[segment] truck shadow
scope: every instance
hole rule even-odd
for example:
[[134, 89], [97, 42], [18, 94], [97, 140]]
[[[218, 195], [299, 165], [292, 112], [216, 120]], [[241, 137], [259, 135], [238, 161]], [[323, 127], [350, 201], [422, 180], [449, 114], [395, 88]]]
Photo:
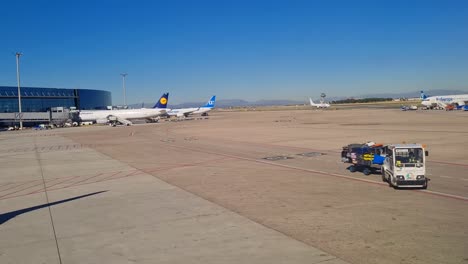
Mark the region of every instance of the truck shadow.
[[[346, 170], [347, 170], [354, 173], [355, 172], [363, 173], [365, 167], [361, 166], [357, 166], [351, 165], [346, 168]], [[381, 175], [381, 168], [372, 167], [368, 167], [369, 171], [370, 169], [370, 174], [368, 175]]]

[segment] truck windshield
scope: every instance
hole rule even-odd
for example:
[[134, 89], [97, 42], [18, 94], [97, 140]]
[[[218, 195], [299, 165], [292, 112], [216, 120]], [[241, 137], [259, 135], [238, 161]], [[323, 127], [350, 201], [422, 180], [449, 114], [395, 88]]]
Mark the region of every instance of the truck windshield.
[[418, 166], [422, 166], [423, 162], [424, 152], [422, 148], [398, 148], [400, 149], [395, 149], [395, 161], [397, 166], [399, 166], [399, 164], [407, 166], [414, 166], [414, 164], [418, 164]]

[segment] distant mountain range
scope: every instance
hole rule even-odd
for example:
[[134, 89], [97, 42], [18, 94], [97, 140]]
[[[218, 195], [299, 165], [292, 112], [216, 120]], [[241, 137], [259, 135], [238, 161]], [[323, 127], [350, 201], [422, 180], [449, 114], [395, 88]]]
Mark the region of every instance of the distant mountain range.
[[[309, 103], [307, 99], [302, 100], [304, 101], [288, 100], [264, 100], [252, 101], [252, 102], [240, 99], [226, 99], [222, 100], [216, 100], [216, 107], [223, 108], [231, 107], [254, 106], [264, 106], [287, 105], [301, 105]], [[356, 96], [340, 97], [327, 97], [325, 101], [333, 101], [351, 98], [414, 98], [420, 96], [420, 91], [412, 91], [414, 92], [396, 93], [388, 93], [368, 94]], [[423, 92], [428, 96], [444, 95], [461, 94], [468, 93], [467, 91], [455, 90], [429, 90]], [[189, 102], [178, 104], [169, 104], [168, 108], [179, 108], [198, 107], [207, 103], [205, 102]], [[139, 108], [144, 107], [148, 108], [153, 107], [155, 103], [133, 104], [128, 106], [131, 108]]]

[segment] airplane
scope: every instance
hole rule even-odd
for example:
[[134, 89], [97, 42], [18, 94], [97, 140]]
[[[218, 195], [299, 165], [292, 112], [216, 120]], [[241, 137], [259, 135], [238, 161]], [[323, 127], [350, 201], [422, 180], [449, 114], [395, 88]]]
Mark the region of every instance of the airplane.
[[196, 114], [200, 114], [204, 116], [208, 115], [207, 113], [212, 110], [215, 106], [216, 95], [215, 97], [215, 95], [210, 98], [210, 100], [204, 106], [193, 108], [189, 108], [173, 109], [167, 112], [166, 114], [170, 116], [184, 117], [188, 117], [189, 115]]
[[326, 108], [330, 107], [330, 104], [321, 102], [322, 103], [317, 104], [313, 102], [311, 98], [309, 98], [310, 102], [310, 105], [313, 106], [317, 107], [318, 108]]
[[117, 121], [128, 126], [133, 124], [130, 120], [135, 119], [142, 119], [151, 120], [165, 114], [168, 111], [167, 106], [169, 93], [164, 93], [160, 98], [153, 108], [130, 109], [114, 110], [81, 110], [79, 113], [80, 122], [112, 123], [114, 126]]
[[435, 96], [431, 96], [429, 97], [425, 95], [423, 91], [421, 91], [420, 99], [422, 100], [421, 104], [427, 107], [431, 108], [437, 106], [445, 108], [447, 105], [452, 104], [457, 104], [457, 108], [459, 107], [463, 109], [465, 109], [468, 102], [468, 94], [450, 95]]

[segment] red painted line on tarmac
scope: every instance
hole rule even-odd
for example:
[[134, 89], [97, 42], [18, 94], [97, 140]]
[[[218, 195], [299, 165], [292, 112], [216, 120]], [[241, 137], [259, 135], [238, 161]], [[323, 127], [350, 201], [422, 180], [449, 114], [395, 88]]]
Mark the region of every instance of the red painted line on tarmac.
[[[225, 158], [219, 158], [221, 159], [217, 159], [199, 162], [194, 163], [190, 164], [181, 164], [183, 165], [164, 167], [147, 171], [137, 169], [122, 176], [117, 177], [113, 177], [116, 175], [121, 172], [118, 172], [112, 175], [95, 182], [91, 182], [94, 183], [101, 182], [109, 180], [119, 179], [132, 176], [143, 174], [149, 174], [152, 172], [163, 171], [172, 169], [177, 168], [192, 166], [197, 166], [195, 165], [211, 162], [223, 160], [227, 159]], [[78, 185], [73, 185], [73, 187], [75, 186], [84, 185], [84, 184], [80, 184]], [[86, 184], [90, 184], [88, 183], [84, 183]]]
[[31, 188], [38, 186], [43, 185], [43, 182], [37, 184], [36, 185], [30, 186], [29, 187], [14, 191], [15, 192], [11, 192], [7, 194], [0, 196], [0, 198], [2, 198], [12, 194], [18, 193], [22, 191], [24, 191]]
[[[250, 145], [266, 146], [275, 147], [280, 147], [285, 148], [302, 150], [307, 151], [312, 151], [326, 153], [330, 154], [331, 153], [341, 153], [341, 151], [335, 150], [321, 150], [312, 148], [293, 146], [283, 145], [271, 143], [254, 142], [242, 141], [237, 141], [231, 140], [221, 139], [219, 140], [235, 143], [242, 143]], [[428, 163], [432, 163], [450, 165], [464, 167], [468, 167], [468, 164], [450, 162], [433, 160], [432, 161], [428, 161]]]
[[[138, 175], [133, 173], [138, 172], [142, 174], [145, 172], [139, 171], [138, 170], [136, 171], [126, 175], [114, 178], [105, 177], [107, 178], [97, 181], [89, 182], [85, 182], [80, 184], [69, 186], [62, 187], [49, 190], [49, 191], [53, 191], [62, 189], [75, 187], [85, 185], [101, 182], [111, 180], [123, 178], [131, 176]], [[115, 174], [111, 176], [115, 176], [117, 174]]]
[[12, 196], [4, 198], [0, 198], [0, 200], [4, 200], [13, 198], [26, 196], [37, 193], [43, 192], [43, 188], [40, 190], [29, 193], [17, 195]]
[[19, 184], [15, 186], [10, 187], [2, 190], [0, 190], [0, 192], [2, 192], [14, 189], [15, 188], [28, 184], [30, 184], [34, 182], [38, 181], [40, 180], [34, 180], [32, 181], [28, 181], [21, 184]]
[[151, 169], [141, 170], [144, 172], [150, 174], [154, 172], [169, 170], [179, 168], [190, 167], [200, 165], [206, 163], [214, 162], [218, 162], [224, 160], [226, 160], [226, 157], [222, 158], [216, 159], [211, 160], [198, 162], [192, 163], [181, 164], [173, 166], [161, 167], [153, 169]]
[[8, 185], [15, 184], [10, 182], [9, 182], [7, 183], [1, 184], [0, 187], [3, 187]]
[[144, 170], [142, 171], [148, 174], [155, 173], [153, 172], [165, 171], [178, 168], [188, 167], [187, 163], [182, 165], [170, 166], [162, 167], [148, 170]]
[[[44, 187], [42, 187], [38, 190], [37, 190], [24, 194], [12, 196], [5, 198], [1, 198], [0, 200], [8, 199], [18, 197], [25, 196], [37, 193], [44, 192]], [[55, 186], [64, 182], [68, 181], [71, 178], [76, 177], [78, 176], [74, 176], [70, 177], [67, 177], [66, 180], [60, 182], [50, 186], [45, 186], [47, 187], [45, 188], [51, 188], [49, 187]], [[55, 179], [49, 182], [49, 183], [53, 181], [62, 178], [57, 178]], [[47, 181], [46, 184], [47, 185]]]
[[[121, 179], [122, 178], [129, 177], [142, 174], [149, 174], [148, 172], [141, 170], [137, 169], [122, 176], [117, 177], [113, 177], [124, 171], [119, 171], [98, 181], [88, 182], [84, 182], [89, 179], [78, 181], [83, 183], [77, 184], [78, 182], [65, 186], [57, 188], [50, 188], [67, 181], [71, 178], [76, 178], [81, 176], [76, 176], [68, 177], [66, 180], [47, 187], [47, 191], [53, 191], [85, 185], [101, 182], [109, 180]], [[183, 164], [183, 166], [174, 166], [170, 167], [160, 168], [157, 170], [168, 170], [174, 168], [182, 167], [193, 166], [200, 164], [219, 161], [226, 160], [230, 158], [237, 159], [236, 157], [231, 157], [227, 156], [222, 158], [205, 161], [188, 164]], [[5, 196], [0, 196], [0, 200], [2, 200], [25, 196], [40, 193], [45, 191], [43, 187], [38, 190], [33, 191], [28, 193], [15, 195], [7, 197]], [[96, 175], [92, 177], [97, 177], [101, 175]], [[56, 179], [61, 179], [60, 177]], [[13, 193], [18, 193], [17, 191]], [[36, 187], [32, 186], [30, 187]]]
[[108, 178], [97, 181], [98, 182], [103, 182], [103, 181], [119, 179], [123, 178], [137, 175], [146, 173], [144, 172], [139, 170], [135, 170], [134, 172], [118, 177], [114, 178]]
[[98, 182], [105, 181], [107, 179], [114, 177], [114, 176], [119, 174], [123, 172], [124, 171], [119, 171], [117, 172], [112, 174], [112, 175], [105, 177], [104, 178], [99, 180], [100, 181], [95, 181]]
[[[281, 147], [301, 149], [305, 150], [314, 151], [326, 153], [341, 153], [341, 151], [329, 150], [319, 150], [308, 148], [301, 147], [289, 146], [273, 144], [264, 143], [260, 143], [260, 144], [265, 145], [276, 146]], [[427, 161], [428, 163], [432, 163], [450, 165], [464, 167], [468, 167], [468, 164], [458, 163], [442, 161], [433, 160], [431, 161]]]
[[[222, 156], [229, 157], [236, 159], [242, 160], [279, 167], [291, 169], [306, 172], [335, 177], [355, 181], [382, 186], [387, 186], [386, 183], [363, 179], [353, 177], [340, 174], [326, 172], [317, 170], [309, 169], [302, 168], [288, 165], [280, 164], [267, 161], [244, 157], [227, 154], [198, 150], [200, 149], [194, 149], [186, 147], [178, 146], [169, 144], [168, 146], [181, 149], [185, 149], [197, 152]], [[450, 194], [433, 191], [425, 190], [413, 190], [416, 192], [433, 195], [441, 197], [449, 198], [463, 201], [468, 202], [468, 197], [461, 196]]]
[[449, 198], [455, 199], [463, 201], [468, 201], [468, 197], [466, 197], [455, 195], [444, 193], [434, 191], [426, 190], [414, 190], [414, 191], [432, 195], [437, 196]]
[[74, 176], [61, 177], [50, 179], [52, 180], [46, 180], [46, 184], [50, 183], [54, 181], [68, 179], [70, 179], [75, 178], [80, 176], [76, 176], [76, 175]]
[[78, 181], [70, 184], [64, 187], [65, 188], [72, 186], [79, 183], [84, 182], [90, 179], [101, 176], [104, 173], [99, 173], [99, 174], [89, 177], [83, 180]]
[[[65, 189], [74, 187], [79, 186], [95, 183], [100, 181], [95, 181], [97, 182], [91, 182], [78, 184], [74, 184], [61, 187], [57, 188], [53, 188], [47, 187], [48, 191], [53, 191]], [[24, 194], [13, 196], [12, 196], [5, 198], [1, 198], [0, 196], [0, 200], [8, 199], [30, 195], [42, 192], [44, 192], [44, 190], [42, 187], [40, 190], [36, 190], [36, 191]], [[74, 177], [78, 177], [80, 176], [76, 176]], [[94, 175], [93, 177], [95, 177]]]
[[[50, 186], [47, 186], [47, 181], [46, 184], [46, 188], [50, 188], [52, 187], [68, 181], [69, 180], [73, 179], [77, 177], [80, 177], [78, 176], [74, 176], [72, 177], [68, 177], [61, 181]], [[60, 178], [59, 178], [57, 179], [62, 179]]]
[[435, 163], [447, 165], [452, 165], [457, 166], [468, 167], [468, 164], [455, 163], [442, 161], [429, 161], [429, 163]]
[[135, 171], [130, 173], [125, 176], [126, 177], [137, 175], [143, 173], [143, 172], [139, 170], [135, 170]]

